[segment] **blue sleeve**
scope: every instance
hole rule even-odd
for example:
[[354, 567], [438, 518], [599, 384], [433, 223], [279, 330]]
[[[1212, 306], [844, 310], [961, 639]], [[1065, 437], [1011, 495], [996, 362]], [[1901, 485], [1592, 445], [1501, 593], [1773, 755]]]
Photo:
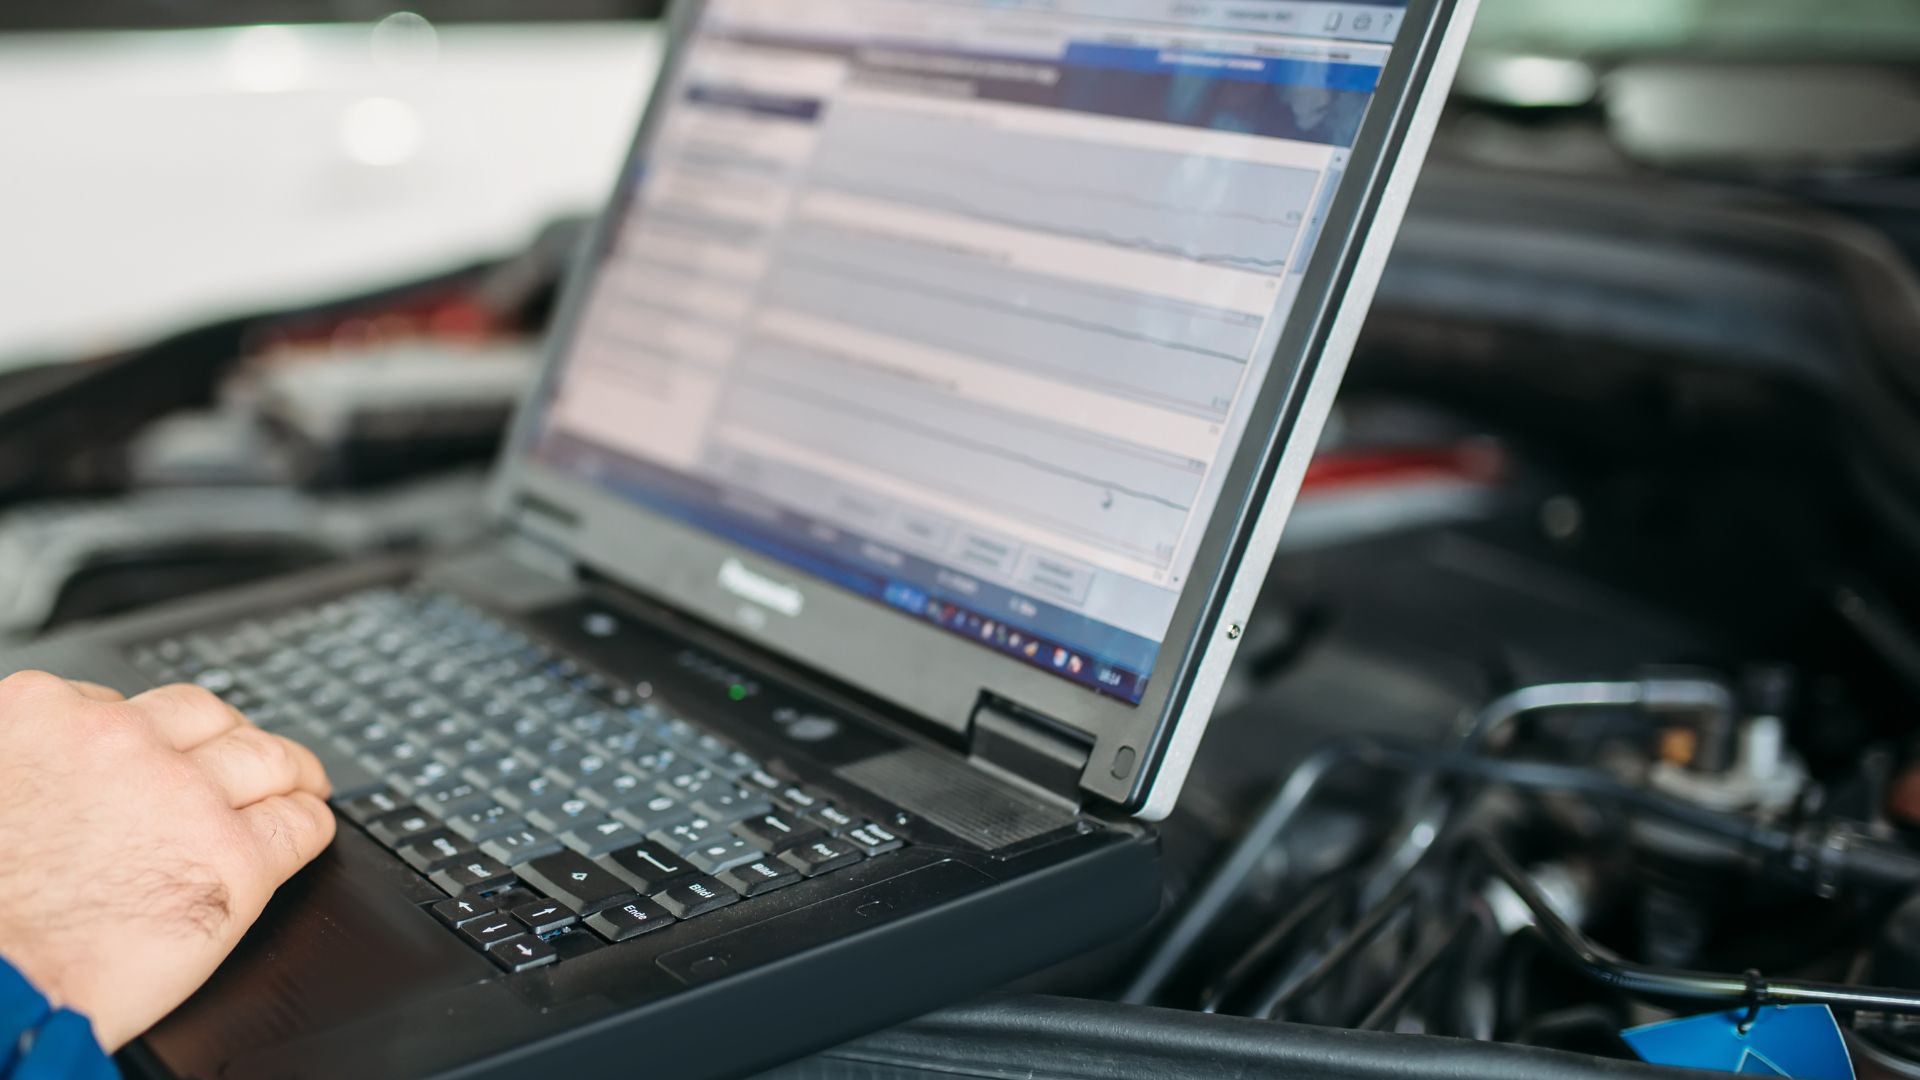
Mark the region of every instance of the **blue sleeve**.
[[118, 1080], [119, 1074], [97, 1042], [88, 1019], [67, 1009], [51, 1010], [47, 1001], [20, 973], [0, 958], [0, 1080]]

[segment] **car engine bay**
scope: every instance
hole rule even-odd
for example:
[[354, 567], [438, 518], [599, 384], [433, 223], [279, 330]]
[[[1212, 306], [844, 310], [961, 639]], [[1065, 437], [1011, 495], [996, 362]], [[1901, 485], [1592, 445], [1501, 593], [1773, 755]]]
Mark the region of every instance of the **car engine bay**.
[[[1015, 989], [776, 1072], [777, 1077], [922, 1076], [1651, 1076], [1619, 1033], [1680, 1015], [1830, 1005], [1861, 1077], [1920, 1076], [1920, 471], [1920, 282], [1885, 230], [1792, 200], [1701, 182], [1530, 174], [1451, 161], [1429, 167], [1325, 442], [1179, 809], [1163, 828], [1167, 903], [1150, 930]], [[410, 417], [286, 449], [310, 424], [266, 417], [262, 357], [300, 340], [340, 352], [338, 325], [404, 314], [428, 342], [515, 342], [536, 331], [568, 240], [564, 229], [525, 257], [300, 313], [266, 313], [54, 374], [28, 372], [0, 385], [0, 411], [35, 421], [1, 426], [42, 448], [5, 471], [0, 543], [31, 551], [0, 582], [0, 629], [26, 638], [66, 622], [197, 590], [373, 548], [452, 543], [484, 528], [472, 478], [500, 418], [469, 401], [425, 452]], [[335, 527], [206, 535], [190, 525], [213, 498], [302, 506]], [[119, 544], [85, 514], [160, 499], [185, 526], [163, 547]], [[157, 469], [151, 425], [201, 409], [199, 472]], [[151, 389], [107, 410], [102, 383]], [[282, 464], [233, 482], [266, 444]]]

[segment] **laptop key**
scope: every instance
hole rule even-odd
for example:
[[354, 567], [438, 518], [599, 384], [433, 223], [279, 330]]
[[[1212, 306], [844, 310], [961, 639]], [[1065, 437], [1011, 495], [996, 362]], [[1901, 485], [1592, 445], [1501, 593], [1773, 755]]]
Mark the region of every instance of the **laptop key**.
[[537, 858], [516, 868], [519, 876], [539, 891], [585, 915], [592, 914], [634, 896], [637, 891], [630, 884], [601, 866], [574, 851], [564, 850], [554, 854]]
[[613, 816], [645, 832], [671, 827], [691, 819], [695, 816], [691, 808], [671, 796], [656, 793], [648, 796], [643, 802], [613, 810]]
[[[578, 921], [578, 915], [564, 905], [552, 900], [537, 900], [514, 907], [509, 913], [534, 934], [542, 936], [556, 932], [574, 924]], [[442, 903], [457, 903], [457, 901], [448, 901]]]
[[520, 779], [494, 788], [491, 793], [497, 801], [526, 813], [534, 809], [555, 806], [567, 800], [570, 793], [565, 785], [551, 777], [541, 774]]
[[515, 883], [515, 874], [505, 864], [475, 851], [465, 858], [456, 860], [431, 873], [428, 878], [438, 887], [452, 896], [457, 896], [494, 891]]
[[471, 898], [454, 898], [437, 902], [430, 906], [430, 912], [443, 923], [452, 928], [458, 929], [474, 921], [497, 913], [490, 903]]
[[447, 780], [434, 787], [414, 793], [415, 802], [424, 809], [445, 819], [485, 806], [489, 801], [485, 792], [470, 782], [458, 780]]
[[733, 831], [740, 836], [767, 850], [779, 850], [805, 839], [810, 839], [817, 830], [802, 819], [781, 811], [763, 815], [733, 824]]
[[451, 777], [453, 771], [443, 762], [435, 760], [420, 763], [410, 768], [397, 772], [391, 779], [391, 786], [402, 794], [415, 797], [444, 783]]
[[708, 874], [717, 874], [741, 865], [765, 858], [764, 851], [738, 836], [726, 836], [687, 852], [686, 857], [696, 868]]
[[751, 794], [741, 788], [704, 794], [693, 803], [693, 809], [697, 815], [719, 822], [728, 823], [766, 813], [772, 809], [771, 803], [763, 796]]
[[557, 962], [559, 954], [552, 945], [538, 937], [528, 936], [502, 942], [486, 949], [486, 956], [508, 972], [522, 972]]
[[532, 776], [540, 772], [528, 758], [515, 751], [501, 751], [496, 748], [487, 754], [467, 757], [462, 764], [464, 777], [483, 787], [497, 787]]
[[439, 819], [416, 808], [406, 808], [367, 822], [364, 826], [369, 835], [388, 848], [402, 848], [415, 837], [435, 831], [441, 827]]
[[461, 934], [474, 944], [484, 949], [523, 936], [527, 932], [525, 926], [505, 913], [495, 909], [487, 913], [485, 917], [467, 922], [459, 928]]
[[688, 919], [726, 907], [740, 899], [739, 893], [706, 874], [680, 878], [652, 896], [653, 900], [677, 919]]
[[616, 850], [598, 860], [601, 865], [631, 884], [641, 893], [653, 893], [679, 877], [695, 872], [691, 863], [676, 853], [656, 843], [648, 842]]
[[342, 801], [336, 800], [336, 807], [341, 814], [357, 824], [365, 825], [374, 819], [402, 811], [415, 809], [413, 805], [389, 789], [382, 788], [357, 798]]
[[829, 838], [820, 838], [804, 842], [779, 853], [780, 860], [809, 878], [837, 870], [861, 861], [864, 857], [858, 849], [841, 841]]
[[838, 835], [858, 825], [858, 820], [846, 811], [829, 804], [821, 804], [804, 815], [804, 820], [811, 822], [815, 827], [832, 835]]
[[637, 898], [585, 917], [584, 923], [609, 942], [622, 942], [659, 929], [675, 921], [674, 917], [658, 904], [648, 899]]
[[565, 833], [584, 821], [590, 823], [601, 819], [603, 815], [593, 804], [576, 796], [549, 807], [536, 808], [527, 813], [527, 819], [536, 826], [554, 833]]
[[473, 849], [458, 837], [443, 829], [437, 829], [423, 836], [416, 836], [395, 852], [408, 865], [423, 874], [430, 874], [457, 859], [463, 859], [473, 854]]
[[482, 852], [511, 866], [562, 850], [562, 845], [558, 839], [531, 827], [515, 830], [492, 838], [479, 845]]
[[629, 825], [611, 818], [603, 818], [593, 821], [579, 823], [560, 838], [565, 846], [590, 858], [594, 858], [635, 842], [640, 838], [639, 833]]
[[650, 784], [639, 775], [629, 772], [620, 772], [601, 778], [579, 789], [579, 795], [606, 810], [610, 811], [644, 801], [654, 794]]
[[790, 785], [781, 789], [775, 796], [776, 801], [790, 811], [797, 813], [805, 813], [813, 810], [826, 803], [823, 798], [796, 785]]
[[491, 803], [446, 819], [445, 827], [472, 843], [477, 844], [526, 827], [527, 822], [512, 809], [497, 803]]
[[757, 896], [801, 881], [803, 877], [800, 873], [784, 863], [768, 858], [762, 858], [722, 871], [716, 875], [719, 880], [745, 897]]
[[712, 843], [729, 834], [725, 826], [703, 818], [695, 818], [664, 829], [656, 829], [648, 834], [649, 838], [673, 850], [684, 852], [701, 845]]
[[904, 839], [882, 826], [872, 822], [867, 822], [858, 827], [847, 831], [842, 837], [844, 841], [858, 848], [868, 857], [876, 856], [904, 846]]

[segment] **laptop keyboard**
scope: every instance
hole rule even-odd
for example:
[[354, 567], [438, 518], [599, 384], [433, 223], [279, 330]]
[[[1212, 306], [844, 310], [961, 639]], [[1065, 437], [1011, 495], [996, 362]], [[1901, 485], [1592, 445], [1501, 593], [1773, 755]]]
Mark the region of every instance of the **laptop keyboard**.
[[897, 850], [905, 841], [889, 827], [898, 812], [869, 803], [858, 808], [782, 774], [692, 721], [600, 678], [463, 601], [439, 594], [378, 588], [266, 619], [136, 647], [132, 660], [155, 680], [197, 682], [247, 714], [257, 725], [311, 746], [329, 768], [337, 811], [447, 894], [429, 909], [450, 930], [507, 971], [527, 971], [606, 943], [622, 942]]

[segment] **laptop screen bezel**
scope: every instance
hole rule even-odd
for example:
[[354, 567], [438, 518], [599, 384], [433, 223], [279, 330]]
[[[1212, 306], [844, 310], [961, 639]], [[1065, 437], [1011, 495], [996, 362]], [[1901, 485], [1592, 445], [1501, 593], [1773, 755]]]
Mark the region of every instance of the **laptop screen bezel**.
[[[934, 726], [963, 736], [983, 699], [1007, 702], [1078, 734], [1092, 745], [1081, 788], [1134, 813], [1141, 810], [1179, 724], [1205, 724], [1191, 707], [1196, 696], [1210, 704], [1224, 670], [1212, 673], [1210, 687], [1197, 679], [1207, 650], [1237, 636], [1223, 624], [1223, 605], [1239, 574], [1265, 574], [1267, 558], [1247, 559], [1252, 525], [1269, 499], [1290, 507], [1298, 472], [1317, 437], [1331, 393], [1309, 394], [1327, 358], [1336, 381], [1346, 357], [1326, 349], [1344, 305], [1370, 302], [1371, 284], [1348, 295], [1372, 223], [1387, 197], [1404, 200], [1406, 192], [1388, 190], [1413, 113], [1425, 97], [1446, 89], [1428, 85], [1450, 18], [1464, 0], [1411, 0], [1280, 340], [1267, 380], [1259, 394], [1139, 705], [1108, 697], [853, 593], [714, 534], [665, 517], [535, 458], [532, 449], [579, 326], [592, 274], [611, 246], [656, 128], [671, 103], [659, 88], [673, 85], [705, 6], [704, 0], [680, 0], [667, 18], [668, 41], [658, 79], [614, 192], [578, 255], [547, 337], [544, 371], [520, 408], [494, 476], [492, 510], [513, 526], [563, 548], [582, 567], [906, 711]], [[731, 563], [793, 591], [788, 613], [754, 602], [722, 584], [722, 568]]]

